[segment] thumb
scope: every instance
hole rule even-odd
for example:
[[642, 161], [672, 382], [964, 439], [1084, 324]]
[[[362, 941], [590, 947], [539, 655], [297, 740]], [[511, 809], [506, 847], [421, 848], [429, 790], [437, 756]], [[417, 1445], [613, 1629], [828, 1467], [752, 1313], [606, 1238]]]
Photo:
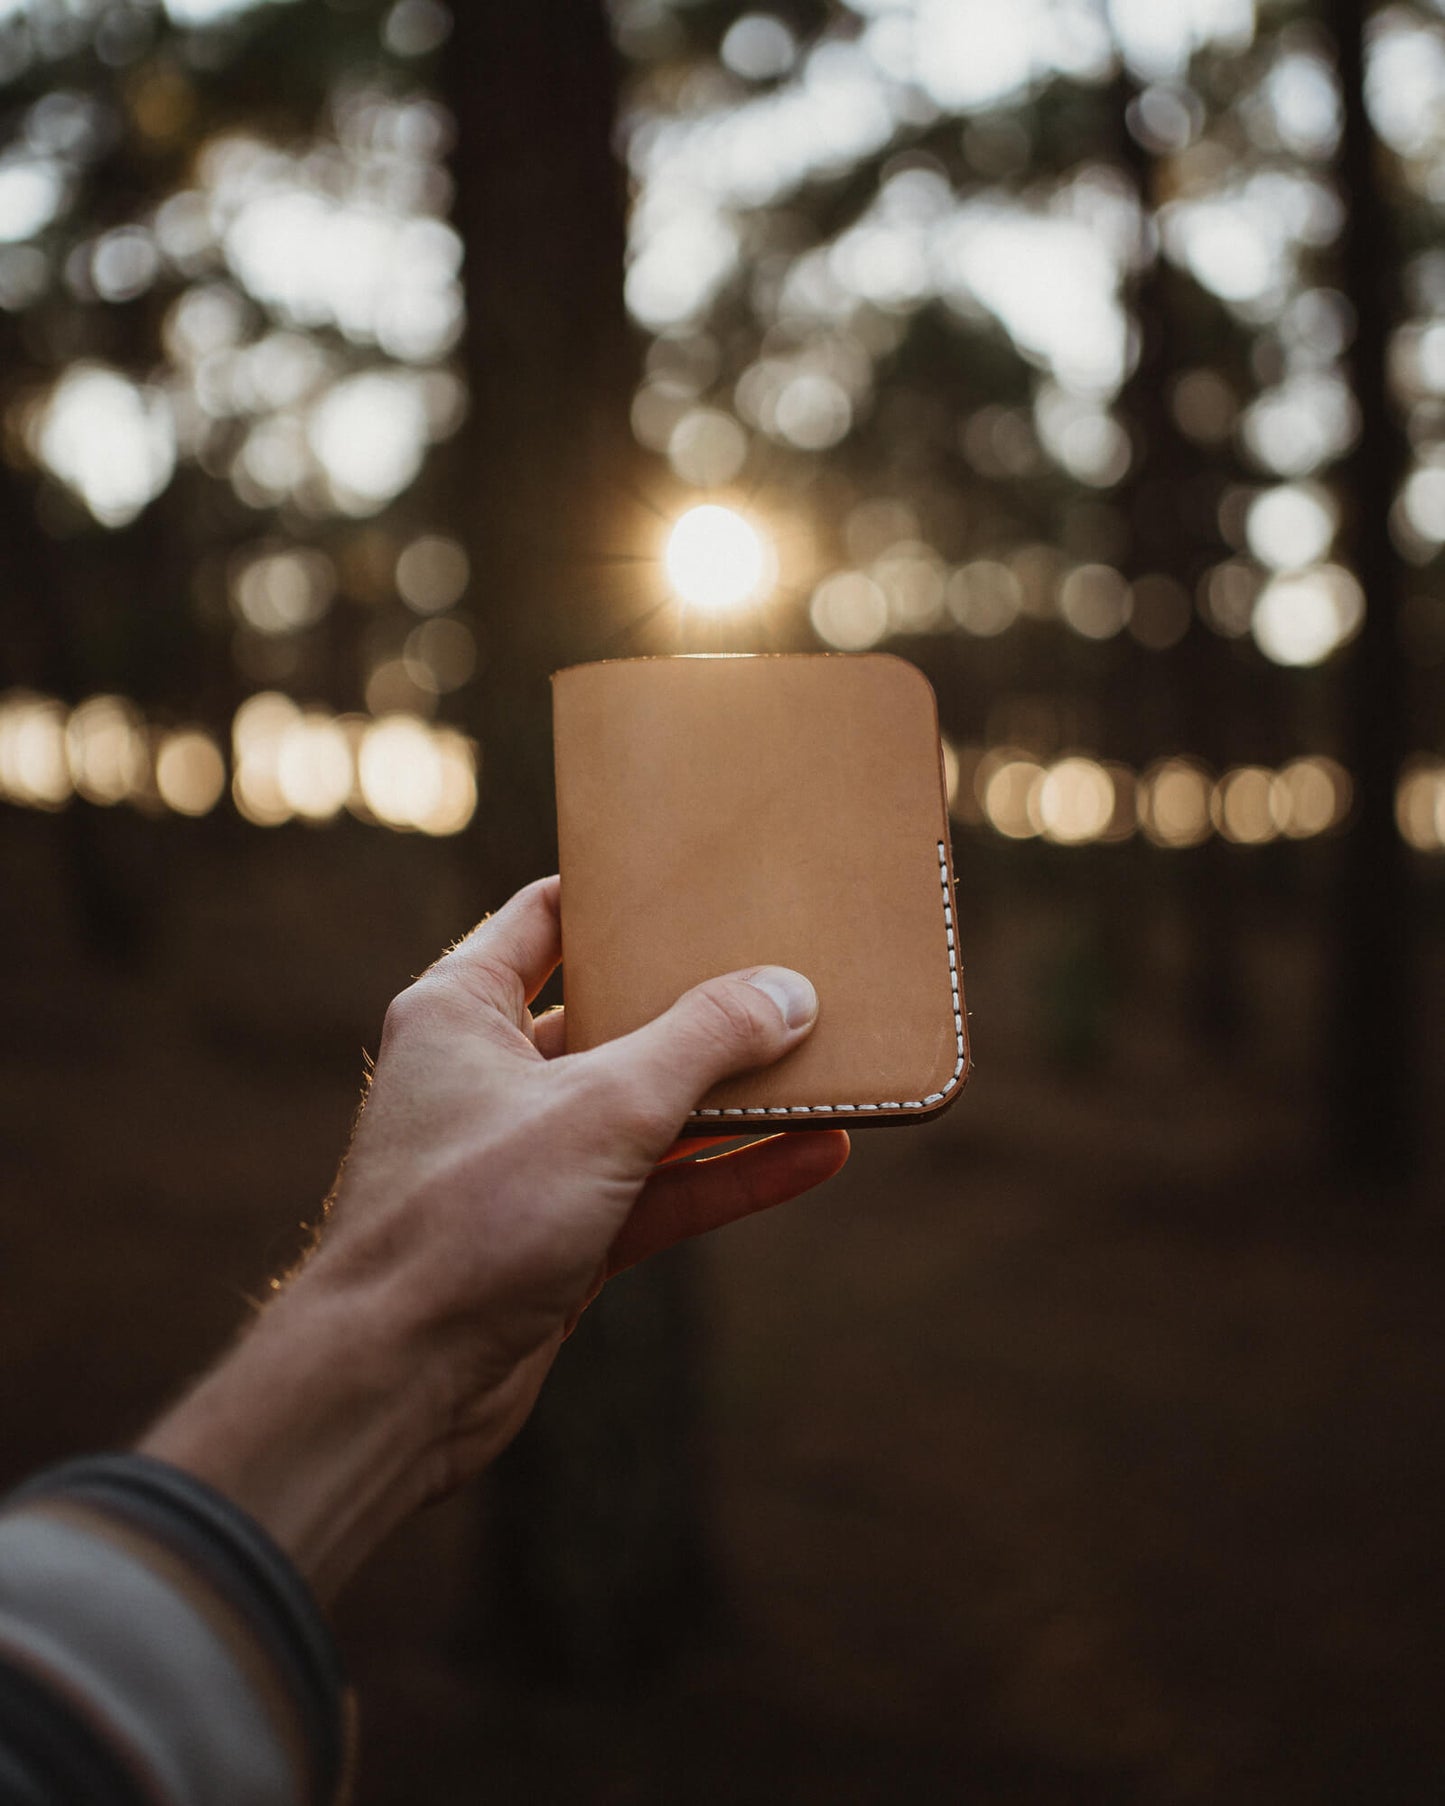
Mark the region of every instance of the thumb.
[[669, 1138], [701, 1098], [715, 1083], [730, 1075], [774, 1063], [808, 1036], [817, 1018], [818, 999], [809, 979], [786, 967], [761, 966], [712, 979], [684, 993], [672, 1007], [651, 1022], [583, 1057], [606, 1068], [612, 1081], [620, 1085]]

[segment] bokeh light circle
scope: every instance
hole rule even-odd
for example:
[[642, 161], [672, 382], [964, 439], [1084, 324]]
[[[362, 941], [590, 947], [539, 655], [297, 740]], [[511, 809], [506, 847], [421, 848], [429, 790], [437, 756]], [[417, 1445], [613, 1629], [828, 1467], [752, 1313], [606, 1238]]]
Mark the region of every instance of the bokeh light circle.
[[770, 570], [769, 549], [758, 529], [737, 511], [717, 504], [701, 504], [686, 511], [674, 524], [664, 552], [664, 566], [670, 583], [683, 602], [706, 612], [721, 612], [757, 598], [766, 586]]

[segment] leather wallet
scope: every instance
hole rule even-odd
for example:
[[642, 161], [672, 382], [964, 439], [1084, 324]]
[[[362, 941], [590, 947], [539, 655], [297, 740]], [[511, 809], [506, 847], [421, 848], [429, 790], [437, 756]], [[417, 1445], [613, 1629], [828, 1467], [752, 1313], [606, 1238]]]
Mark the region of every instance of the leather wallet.
[[915, 667], [888, 654], [645, 657], [573, 666], [552, 678], [567, 1051], [588, 1049], [646, 1023], [705, 978], [760, 964], [790, 965], [810, 977], [819, 995], [819, 1019], [810, 1037], [775, 1065], [726, 1080], [701, 1100], [684, 1133], [923, 1121], [951, 1105], [966, 1080], [969, 1062], [940, 741], [933, 689]]

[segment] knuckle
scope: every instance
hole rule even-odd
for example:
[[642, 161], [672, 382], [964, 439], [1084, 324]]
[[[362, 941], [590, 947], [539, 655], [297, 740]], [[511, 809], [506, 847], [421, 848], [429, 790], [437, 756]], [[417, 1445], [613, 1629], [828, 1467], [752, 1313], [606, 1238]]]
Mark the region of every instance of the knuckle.
[[391, 1041], [409, 1032], [424, 1011], [425, 1002], [422, 990], [423, 981], [418, 980], [393, 997], [386, 1010], [383, 1023], [383, 1041]]
[[720, 980], [707, 983], [695, 993], [692, 1014], [696, 1032], [721, 1050], [729, 1051], [748, 1046], [762, 1038], [767, 1026], [763, 1013], [765, 1006], [759, 997], [756, 1008], [747, 987], [735, 981]]
[[468, 959], [457, 975], [462, 978], [469, 994], [519, 1021], [526, 1004], [526, 990], [521, 976], [507, 964], [484, 954], [476, 954]]
[[445, 1015], [447, 999], [446, 986], [438, 981], [436, 969], [432, 968], [413, 981], [392, 999], [385, 1012], [381, 1046], [385, 1048], [397, 1042], [414, 1040], [436, 1030]]

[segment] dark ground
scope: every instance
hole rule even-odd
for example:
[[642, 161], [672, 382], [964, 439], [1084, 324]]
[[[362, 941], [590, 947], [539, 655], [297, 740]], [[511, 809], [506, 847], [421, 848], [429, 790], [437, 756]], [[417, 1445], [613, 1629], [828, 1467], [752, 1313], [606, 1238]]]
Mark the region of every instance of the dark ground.
[[[969, 916], [969, 840], [959, 843], [963, 932], [979, 1067], [959, 1107], [931, 1128], [860, 1136], [850, 1168], [830, 1189], [718, 1237], [697, 1260], [706, 1371], [704, 1494], [721, 1607], [715, 1632], [652, 1680], [589, 1695], [531, 1690], [456, 1651], [474, 1640], [484, 1515], [470, 1493], [416, 1520], [380, 1554], [341, 1607], [340, 1632], [363, 1699], [363, 1806], [537, 1803], [883, 1802], [1417, 1803], [1445, 1801], [1441, 1525], [1445, 1518], [1445, 1212], [1429, 1184], [1407, 1205], [1372, 1204], [1323, 1179], [1307, 1079], [1322, 1023], [1320, 945], [1296, 923], [1246, 937], [1244, 1051], [1206, 1055], [1181, 1022], [1178, 924], [1156, 903], [1130, 928], [1140, 963], [1112, 1008], [1099, 1058], [1073, 1070], [1048, 1057], [1063, 907], [1044, 892]], [[53, 820], [0, 815], [5, 1036], [0, 1045], [0, 1311], [5, 1475], [130, 1433], [225, 1337], [329, 1185], [385, 999], [473, 914], [453, 849], [365, 831], [246, 833], [220, 822], [167, 828], [105, 820], [155, 937], [129, 967], [85, 952]], [[1445, 996], [1437, 946], [1423, 994]]]

